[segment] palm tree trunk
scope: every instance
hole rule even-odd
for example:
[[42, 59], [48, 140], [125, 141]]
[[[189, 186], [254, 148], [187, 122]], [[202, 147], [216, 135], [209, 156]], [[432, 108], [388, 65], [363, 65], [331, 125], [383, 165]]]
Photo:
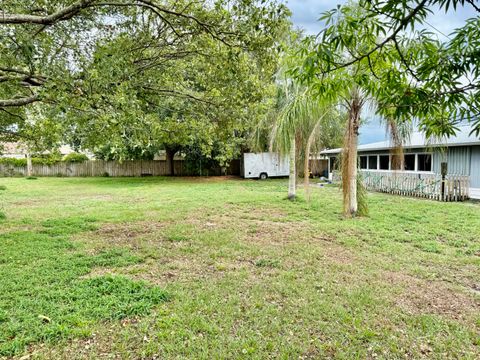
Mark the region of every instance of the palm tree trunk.
[[305, 149], [304, 168], [304, 186], [305, 196], [307, 201], [310, 201], [310, 194], [309, 183], [310, 169], [309, 164], [310, 150], [308, 144]]
[[351, 96], [348, 114], [348, 122], [345, 137], [344, 151], [342, 161], [342, 179], [344, 203], [344, 214], [348, 217], [354, 217], [358, 211], [357, 190], [357, 150], [358, 134], [360, 119], [360, 114], [362, 106], [362, 101], [360, 95], [357, 90], [353, 90]]
[[318, 120], [309, 136], [305, 149], [304, 170], [304, 184], [305, 194], [307, 201], [310, 201], [309, 176], [310, 174], [310, 168], [309, 164], [311, 149], [317, 133], [320, 127], [321, 123], [321, 121], [325, 115], [322, 115], [320, 119]]
[[293, 137], [291, 143], [289, 155], [289, 178], [288, 195], [288, 199], [291, 200], [295, 200], [296, 196], [296, 169], [295, 165], [296, 151], [295, 137]]

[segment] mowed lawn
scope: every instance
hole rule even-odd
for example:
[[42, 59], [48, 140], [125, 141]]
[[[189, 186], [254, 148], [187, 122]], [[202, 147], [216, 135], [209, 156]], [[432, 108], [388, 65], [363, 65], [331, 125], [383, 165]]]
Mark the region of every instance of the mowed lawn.
[[369, 193], [370, 217], [346, 220], [341, 217], [341, 192], [335, 187], [312, 189], [312, 200], [307, 204], [300, 190], [300, 199], [293, 203], [286, 200], [286, 180], [251, 181], [216, 178], [200, 179], [134, 178], [42, 178], [32, 180], [0, 178], [0, 204], [7, 216], [0, 224], [0, 357], [53, 359], [114, 358], [137, 359], [210, 358], [284, 358], [389, 358], [455, 358], [476, 359], [480, 358], [480, 203], [444, 203]]

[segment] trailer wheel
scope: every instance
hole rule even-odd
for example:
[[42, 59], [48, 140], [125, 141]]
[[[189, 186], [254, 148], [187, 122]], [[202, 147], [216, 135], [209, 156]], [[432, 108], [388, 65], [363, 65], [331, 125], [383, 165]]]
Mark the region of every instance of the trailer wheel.
[[266, 180], [268, 178], [268, 174], [266, 173], [262, 173], [259, 175], [259, 179], [262, 180]]

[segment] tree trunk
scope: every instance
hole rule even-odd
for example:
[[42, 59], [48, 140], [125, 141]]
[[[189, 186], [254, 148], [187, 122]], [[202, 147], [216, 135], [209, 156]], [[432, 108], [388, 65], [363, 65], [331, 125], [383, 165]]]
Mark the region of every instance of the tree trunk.
[[178, 152], [178, 148], [165, 147], [166, 155], [166, 161], [167, 171], [167, 175], [172, 176], [176, 175], [175, 174], [174, 167], [174, 157], [177, 152]]
[[305, 196], [308, 202], [310, 199], [309, 183], [310, 169], [309, 164], [310, 150], [308, 146], [308, 144], [305, 150], [304, 169], [304, 188]]
[[29, 151], [26, 155], [27, 161], [27, 176], [30, 177], [32, 176], [33, 171], [32, 160], [30, 152]]
[[398, 170], [402, 170], [402, 165], [404, 162], [403, 141], [403, 137], [399, 129], [397, 124], [394, 119], [390, 118], [387, 121], [387, 126], [389, 131], [390, 137], [393, 147], [391, 150], [391, 169], [395, 171]]
[[293, 137], [291, 144], [289, 156], [289, 178], [288, 195], [288, 199], [291, 200], [295, 200], [296, 196], [296, 168], [295, 164], [296, 156], [296, 150], [295, 137]]
[[348, 121], [345, 138], [344, 150], [342, 160], [342, 180], [344, 203], [344, 214], [348, 217], [354, 217], [358, 210], [357, 187], [357, 150], [358, 134], [360, 119], [360, 114], [362, 106], [362, 100], [358, 91], [359, 90], [352, 90], [348, 113]]
[[310, 168], [309, 164], [310, 158], [311, 148], [316, 137], [316, 133], [317, 133], [319, 129], [321, 124], [321, 120], [323, 119], [324, 115], [322, 115], [315, 125], [310, 134], [305, 148], [304, 171], [304, 185], [305, 193], [307, 201], [310, 201], [310, 193], [309, 184]]

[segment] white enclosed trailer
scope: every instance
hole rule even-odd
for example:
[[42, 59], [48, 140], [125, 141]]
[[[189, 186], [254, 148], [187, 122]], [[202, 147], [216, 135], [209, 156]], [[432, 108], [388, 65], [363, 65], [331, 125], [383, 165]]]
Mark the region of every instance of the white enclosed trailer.
[[280, 154], [271, 152], [265, 152], [263, 153], [244, 153], [243, 158], [243, 174], [244, 178], [253, 178], [266, 179], [269, 177], [274, 177], [289, 176], [289, 161], [288, 156], [281, 156]]

